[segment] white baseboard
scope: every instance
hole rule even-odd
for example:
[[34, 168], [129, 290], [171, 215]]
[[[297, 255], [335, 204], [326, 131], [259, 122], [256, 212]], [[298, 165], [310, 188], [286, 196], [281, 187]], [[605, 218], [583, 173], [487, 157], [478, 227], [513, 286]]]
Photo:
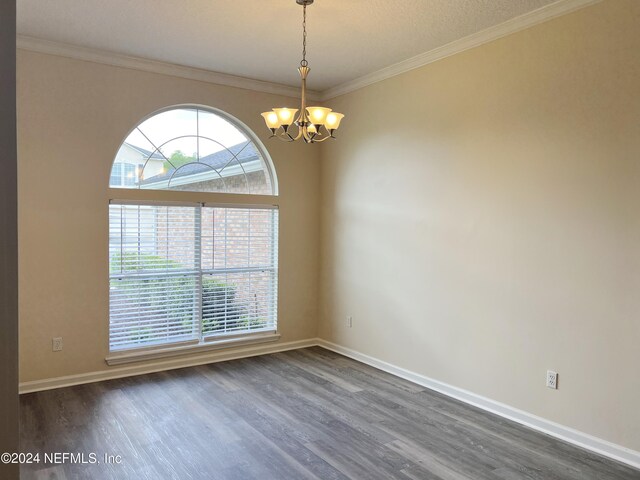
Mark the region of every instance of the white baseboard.
[[386, 372], [482, 409], [580, 447], [636, 468], [640, 469], [640, 452], [635, 451], [537, 416], [510, 406], [430, 378], [383, 361], [359, 352], [318, 338], [317, 344], [322, 347], [379, 369]]
[[80, 374], [19, 383], [19, 393], [22, 394], [54, 389], [76, 385], [151, 373], [168, 370], [200, 365], [256, 356], [319, 345], [318, 340], [313, 338], [304, 340], [284, 343], [263, 344], [234, 349], [230, 351], [213, 351], [205, 354], [183, 358], [174, 358], [169, 360], [155, 361], [151, 364], [122, 367]]

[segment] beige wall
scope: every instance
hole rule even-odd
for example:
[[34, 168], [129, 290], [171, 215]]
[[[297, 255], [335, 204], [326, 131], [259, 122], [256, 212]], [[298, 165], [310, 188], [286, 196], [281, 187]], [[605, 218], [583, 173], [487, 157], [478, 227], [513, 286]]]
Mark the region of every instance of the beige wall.
[[[338, 140], [322, 149], [322, 280], [320, 337], [411, 370], [639, 451], [640, 448], [640, 1], [610, 0], [332, 100], [329, 105], [347, 115]], [[559, 371], [559, 391], [544, 388], [546, 369]], [[353, 329], [346, 328], [345, 316], [353, 314]]]
[[[260, 113], [277, 105], [296, 103], [294, 99], [41, 54], [18, 51], [18, 104], [20, 279], [20, 378], [22, 382], [107, 370], [104, 359], [108, 351], [108, 202], [111, 195], [108, 186], [111, 164], [121, 143], [130, 129], [151, 112], [169, 105], [192, 103], [212, 106], [227, 112], [244, 122], [259, 135], [271, 154], [279, 179], [280, 242], [279, 329], [282, 343], [316, 337], [319, 239], [319, 149], [315, 146], [291, 145], [269, 139]], [[52, 353], [51, 338], [58, 336], [65, 338], [63, 352]]]

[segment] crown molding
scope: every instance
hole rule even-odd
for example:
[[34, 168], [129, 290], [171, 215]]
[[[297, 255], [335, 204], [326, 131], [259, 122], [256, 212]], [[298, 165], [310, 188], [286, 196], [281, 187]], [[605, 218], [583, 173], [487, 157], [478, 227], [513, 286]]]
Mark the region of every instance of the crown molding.
[[[300, 96], [300, 88], [237, 76], [169, 63], [124, 55], [102, 50], [61, 43], [18, 34], [17, 39], [17, 48], [23, 50], [113, 66], [188, 79], [214, 84], [297, 98]], [[309, 98], [318, 100], [321, 93], [314, 91], [307, 91]]]
[[555, 2], [476, 33], [374, 72], [323, 91], [321, 95], [321, 100], [325, 101], [354, 91], [418, 68], [442, 59], [476, 47], [500, 38], [588, 6], [599, 3], [603, 0], [559, 0]]
[[[357, 90], [473, 48], [552, 19], [600, 2], [603, 0], [559, 0], [555, 2], [502, 23], [382, 69], [320, 92], [311, 90], [307, 92], [309, 99], [325, 101]], [[300, 94], [300, 88], [174, 64], [119, 54], [112, 52], [50, 41], [22, 35], [17, 35], [17, 48], [24, 50], [142, 71], [172, 76], [277, 95], [298, 98]]]

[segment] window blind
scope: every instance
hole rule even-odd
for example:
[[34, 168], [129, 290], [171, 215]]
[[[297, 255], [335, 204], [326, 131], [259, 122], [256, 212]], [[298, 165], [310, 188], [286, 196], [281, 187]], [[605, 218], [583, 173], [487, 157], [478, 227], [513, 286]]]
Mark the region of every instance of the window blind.
[[278, 212], [275, 208], [111, 204], [109, 213], [110, 233], [109, 251], [110, 263], [110, 350], [117, 350], [185, 342], [206, 342], [225, 335], [239, 335], [261, 331], [275, 331], [277, 324], [277, 252]]

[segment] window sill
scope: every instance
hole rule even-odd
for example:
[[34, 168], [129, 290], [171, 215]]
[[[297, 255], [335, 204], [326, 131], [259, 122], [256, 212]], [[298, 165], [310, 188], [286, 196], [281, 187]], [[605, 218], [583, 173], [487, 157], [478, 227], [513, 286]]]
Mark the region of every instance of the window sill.
[[266, 333], [243, 335], [243, 336], [224, 339], [213, 340], [195, 344], [179, 345], [161, 347], [136, 351], [117, 352], [109, 355], [105, 358], [107, 365], [111, 366], [177, 356], [195, 353], [199, 353], [227, 348], [271, 342], [279, 340], [281, 335], [276, 332], [270, 332]]

